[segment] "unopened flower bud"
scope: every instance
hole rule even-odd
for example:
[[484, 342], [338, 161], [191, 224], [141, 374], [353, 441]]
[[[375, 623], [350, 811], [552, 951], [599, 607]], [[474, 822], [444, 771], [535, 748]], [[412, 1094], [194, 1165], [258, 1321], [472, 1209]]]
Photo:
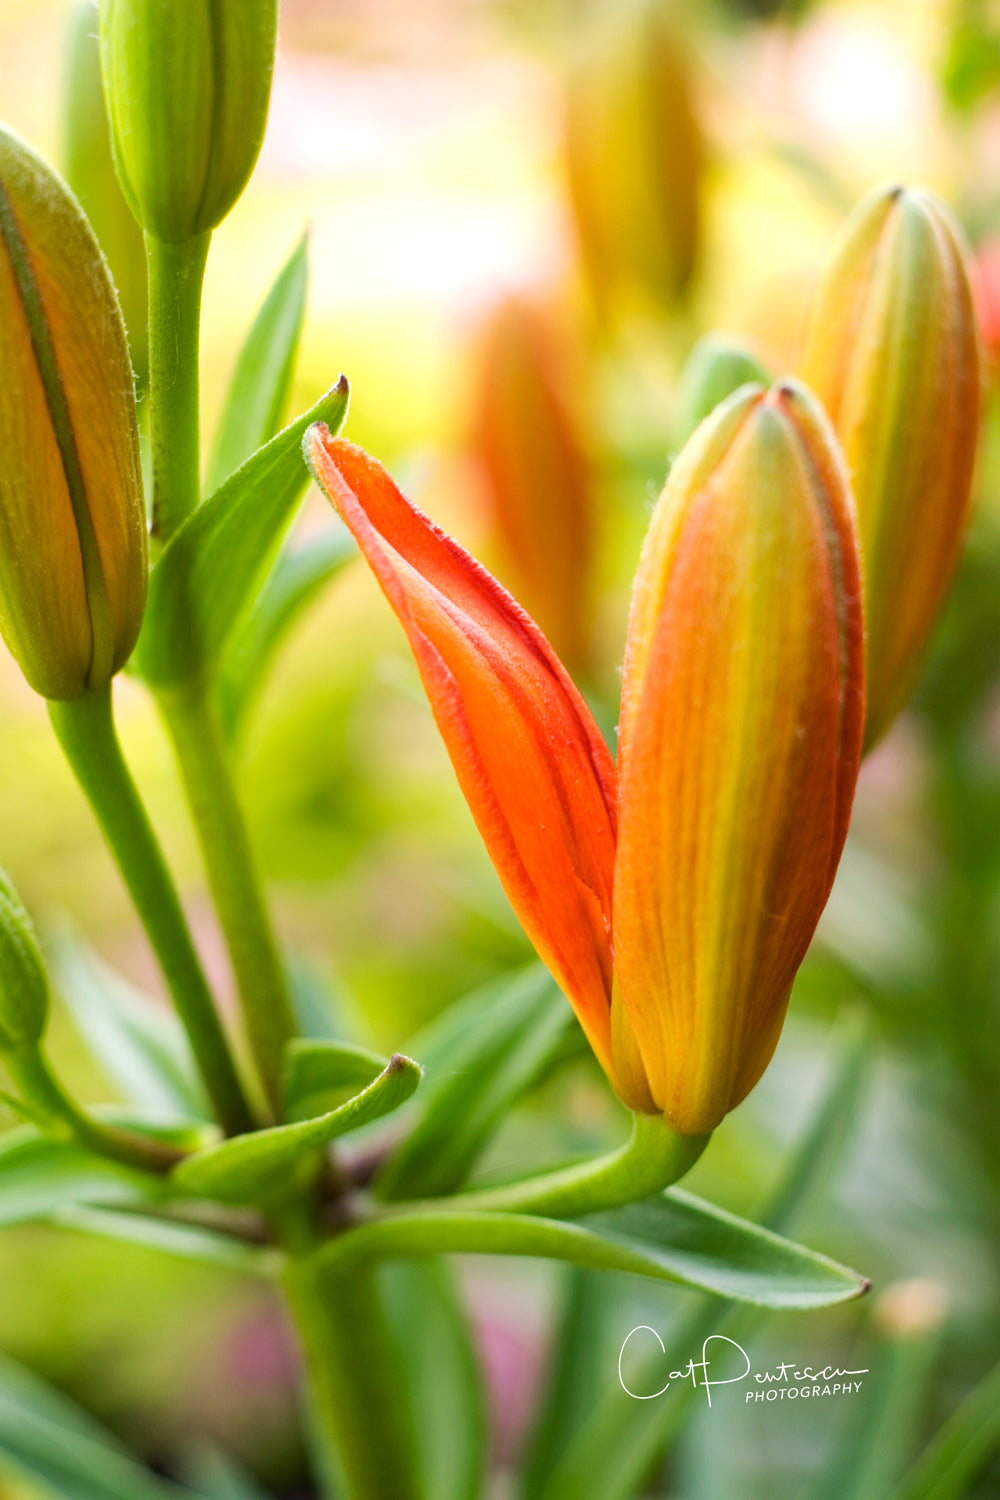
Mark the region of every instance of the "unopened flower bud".
[[725, 333], [711, 332], [700, 339], [690, 353], [681, 374], [678, 391], [678, 414], [675, 437], [679, 447], [684, 444], [699, 424], [724, 400], [743, 385], [750, 383], [769, 384], [770, 377], [747, 345], [736, 337]]
[[146, 537], [133, 380], [121, 315], [105, 261], [79, 205], [53, 170], [16, 136], [0, 128], [0, 449], [0, 631], [32, 687], [49, 699], [71, 700], [106, 684], [128, 658], [139, 632], [146, 589]]
[[32, 922], [8, 876], [0, 869], [0, 1052], [40, 1042], [46, 1026], [49, 1003], [49, 986]]
[[126, 199], [141, 225], [161, 240], [181, 243], [219, 225], [244, 190], [259, 155], [266, 123], [276, 38], [277, 0], [126, 0], [102, 0], [100, 22], [104, 78], [116, 164]]
[[868, 746], [879, 738], [907, 698], [957, 560], [967, 517], [980, 424], [981, 363], [973, 299], [965, 264], [963, 238], [947, 209], [928, 192], [892, 188], [869, 195], [850, 216], [812, 307], [800, 368], [803, 377], [823, 402], [841, 441], [857, 503], [866, 594], [868, 635]]
[[689, 63], [682, 42], [660, 8], [646, 3], [623, 8], [597, 27], [568, 77], [565, 106], [565, 149], [570, 191], [586, 270], [598, 304], [604, 308], [637, 291], [657, 303], [671, 302], [689, 279], [695, 264], [700, 236], [700, 195], [704, 150], [692, 94]]

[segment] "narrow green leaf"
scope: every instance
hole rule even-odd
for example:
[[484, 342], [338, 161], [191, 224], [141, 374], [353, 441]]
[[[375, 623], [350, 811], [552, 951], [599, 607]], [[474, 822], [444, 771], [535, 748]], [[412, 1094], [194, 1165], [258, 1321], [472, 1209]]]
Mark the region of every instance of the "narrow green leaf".
[[305, 1120], [338, 1108], [352, 1093], [371, 1084], [388, 1066], [388, 1059], [351, 1043], [295, 1038], [285, 1051], [283, 1088], [287, 1119], [291, 1121]]
[[988, 1459], [1000, 1446], [1000, 1364], [997, 1364], [969, 1394], [938, 1431], [889, 1496], [889, 1500], [960, 1500], [968, 1493], [970, 1484]]
[[481, 1376], [475, 1349], [447, 1267], [438, 1260], [387, 1262], [379, 1267], [378, 1278], [392, 1329], [396, 1332], [397, 1355], [410, 1397], [423, 1494], [436, 1500], [478, 1500], [482, 1489], [485, 1465], [486, 1425]]
[[186, 1451], [180, 1471], [185, 1482], [205, 1500], [267, 1500], [266, 1493], [250, 1475], [215, 1444], [207, 1441], [196, 1441]]
[[137, 1204], [159, 1197], [165, 1192], [162, 1183], [151, 1175], [135, 1171], [111, 1160], [91, 1154], [75, 1144], [47, 1138], [31, 1127], [21, 1127], [0, 1136], [0, 1226], [48, 1219], [55, 1210], [73, 1204]]
[[0, 1355], [0, 1472], [11, 1472], [59, 1500], [197, 1500], [190, 1492], [157, 1479], [86, 1413], [29, 1372]]
[[414, 1092], [422, 1076], [419, 1065], [397, 1053], [378, 1077], [358, 1094], [340, 1107], [309, 1120], [280, 1126], [237, 1137], [185, 1159], [174, 1170], [170, 1178], [177, 1191], [235, 1204], [267, 1202], [283, 1192], [290, 1184], [291, 1174], [330, 1141], [374, 1120], [397, 1108]]
[[265, 583], [252, 610], [235, 632], [220, 662], [217, 689], [221, 716], [227, 735], [236, 736], [257, 691], [284, 638], [305, 609], [316, 598], [326, 583], [357, 555], [356, 545], [345, 527], [330, 527], [302, 546], [283, 552]]
[[178, 687], [213, 670], [234, 627], [253, 601], [309, 480], [300, 448], [305, 431], [316, 421], [325, 422], [332, 432], [339, 430], [347, 411], [349, 388], [344, 376], [319, 402], [255, 453], [181, 525], [151, 572], [145, 617], [136, 656], [140, 673], [156, 688]]
[[537, 1500], [558, 1459], [597, 1405], [607, 1386], [606, 1335], [621, 1303], [618, 1289], [610, 1279], [598, 1272], [570, 1266], [566, 1274], [560, 1313], [551, 1345], [551, 1356], [545, 1384], [529, 1435], [521, 1470], [521, 1500]]
[[149, 1249], [168, 1256], [248, 1274], [272, 1276], [279, 1272], [282, 1258], [279, 1252], [197, 1225], [188, 1224], [173, 1219], [132, 1212], [117, 1212], [111, 1209], [91, 1208], [77, 1205], [60, 1209], [51, 1214], [48, 1221], [64, 1229]]
[[155, 1110], [206, 1119], [210, 1117], [207, 1102], [197, 1076], [186, 1035], [175, 1013], [141, 994], [99, 960], [92, 950], [66, 933], [49, 945], [56, 987], [98, 1064], [127, 1101]]
[[444, 1195], [461, 1186], [483, 1148], [512, 1105], [530, 1088], [558, 1053], [573, 1022], [572, 1012], [550, 975], [538, 964], [484, 988], [463, 999], [437, 1026], [424, 1045], [418, 1040], [413, 1047], [425, 1061], [429, 1082], [416, 1107], [416, 1123], [383, 1168], [376, 1183], [379, 1196], [395, 1200]]
[[207, 472], [205, 494], [211, 494], [279, 430], [287, 403], [305, 310], [308, 275], [308, 236], [306, 232], [278, 274], [239, 351], [216, 432]]
[[846, 1267], [672, 1188], [662, 1198], [573, 1223], [524, 1215], [427, 1208], [366, 1224], [325, 1247], [318, 1255], [343, 1263], [377, 1258], [453, 1252], [520, 1255], [560, 1259], [573, 1264], [652, 1277], [770, 1308], [800, 1309], [825, 1306], [859, 1296], [867, 1287], [865, 1280]]

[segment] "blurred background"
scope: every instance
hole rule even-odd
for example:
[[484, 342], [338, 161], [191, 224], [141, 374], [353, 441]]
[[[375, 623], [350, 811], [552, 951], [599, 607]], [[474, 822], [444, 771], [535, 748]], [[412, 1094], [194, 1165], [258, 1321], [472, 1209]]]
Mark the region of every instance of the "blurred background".
[[[926, 184], [951, 202], [980, 260], [983, 333], [1000, 348], [1000, 5], [994, 0], [663, 0], [284, 0], [268, 135], [252, 185], [213, 241], [204, 303], [203, 418], [210, 436], [241, 339], [279, 268], [308, 228], [311, 283], [290, 411], [304, 410], [344, 370], [354, 391], [346, 432], [387, 464], [411, 496], [495, 571], [544, 625], [612, 734], [629, 586], [650, 508], [697, 401], [688, 355], [705, 332], [723, 328], [773, 375], [794, 369], [802, 312], [843, 216], [864, 192], [891, 179]], [[786, 1359], [877, 1366], [902, 1348], [914, 1389], [887, 1420], [903, 1454], [940, 1423], [1000, 1355], [1000, 463], [992, 392], [968, 550], [915, 702], [864, 767], [847, 855], [773, 1065], [753, 1096], [723, 1124], [690, 1185], [737, 1211], [750, 1213], [820, 1094], [844, 1006], [872, 1013], [871, 1068], [838, 1169], [796, 1234], [872, 1277], [867, 1302], [823, 1314], [771, 1315], [752, 1336], [755, 1365]], [[244, 799], [298, 982], [339, 1029], [384, 1050], [402, 1046], [452, 1000], [531, 959], [461, 800], [401, 635], [365, 569], [351, 565], [311, 599], [276, 653], [237, 735]], [[295, 1407], [295, 1359], [275, 1304], [253, 1283], [35, 1227], [0, 1236], [0, 1348], [85, 1404], [152, 1462], [169, 1470], [192, 1441], [216, 1441], [277, 1493], [306, 1493], [305, 1464]], [[0, 660], [0, 856], [50, 940], [73, 931], [153, 1005], [164, 1003], [143, 935], [35, 698], [6, 654]], [[722, 1406], [686, 1426], [642, 1493], [679, 1500], [810, 1495], [866, 1411], [859, 1406]], [[497, 1481], [517, 1460], [556, 1326], [559, 1272], [531, 1263], [476, 1261], [460, 1268], [491, 1396]], [[65, 0], [0, 0], [0, 115], [66, 171], [81, 142], [65, 138], [64, 83], [74, 6]], [[231, 986], [166, 741], [141, 690], [118, 682], [121, 732], [219, 988]], [[578, 1060], [543, 1083], [508, 1121], [490, 1152], [495, 1166], [602, 1145], [622, 1124], [597, 1070]], [[637, 1320], [665, 1327], [679, 1299], [619, 1282], [609, 1295], [607, 1385], [614, 1386], [618, 1345]], [[56, 1065], [85, 1100], [109, 1096], [66, 1010], [52, 1029]], [[326, 505], [312, 492], [297, 527], [299, 540], [330, 525]], [[999, 1461], [967, 1493], [1000, 1495]]]

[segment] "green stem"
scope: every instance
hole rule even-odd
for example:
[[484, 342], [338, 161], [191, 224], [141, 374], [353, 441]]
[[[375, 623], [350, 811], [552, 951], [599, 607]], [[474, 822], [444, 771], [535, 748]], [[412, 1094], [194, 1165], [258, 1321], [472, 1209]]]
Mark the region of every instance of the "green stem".
[[153, 478], [153, 533], [164, 545], [198, 504], [200, 488], [199, 459], [199, 339], [202, 286], [211, 233], [178, 243], [168, 243], [147, 232], [146, 247], [149, 286], [149, 401]]
[[449, 1212], [517, 1212], [564, 1218], [615, 1208], [653, 1195], [680, 1179], [695, 1164], [710, 1138], [682, 1136], [671, 1129], [662, 1116], [634, 1114], [631, 1138], [623, 1147], [595, 1159], [492, 1188], [452, 1196], [438, 1204], [395, 1203], [381, 1211], [385, 1214], [412, 1213], [422, 1207], [446, 1207]]
[[70, 702], [50, 702], [49, 709], [54, 730], [81, 787], [91, 805], [145, 927], [184, 1026], [205, 1085], [222, 1124], [230, 1134], [253, 1128], [253, 1120], [181, 906], [180, 900], [135, 785], [125, 762], [114, 726], [110, 685]]
[[305, 1361], [307, 1398], [326, 1494], [348, 1500], [422, 1500], [406, 1396], [372, 1265], [354, 1263], [349, 1271], [319, 1265], [313, 1257], [291, 1258], [284, 1279], [284, 1291], [296, 1325]]
[[133, 1167], [149, 1171], [166, 1172], [180, 1160], [181, 1153], [148, 1139], [101, 1124], [81, 1109], [61, 1086], [38, 1043], [4, 1051], [3, 1063], [28, 1102], [36, 1106], [47, 1116], [65, 1127], [69, 1136], [88, 1149]]
[[175, 749], [203, 852], [210, 885], [229, 950], [241, 1002], [248, 1039], [272, 1110], [278, 1119], [282, 1113], [281, 1076], [283, 1050], [295, 1031], [288, 990], [239, 800], [214, 699], [206, 689], [197, 685], [159, 694], [159, 700]]

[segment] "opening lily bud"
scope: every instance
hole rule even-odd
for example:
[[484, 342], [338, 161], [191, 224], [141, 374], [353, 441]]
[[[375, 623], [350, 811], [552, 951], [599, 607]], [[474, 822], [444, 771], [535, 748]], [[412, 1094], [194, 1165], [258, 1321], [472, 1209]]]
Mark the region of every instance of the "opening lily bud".
[[115, 292], [97, 242], [74, 197], [49, 166], [13, 134], [0, 128], [0, 364], [4, 373], [0, 400], [0, 631], [30, 684], [46, 698], [69, 701], [106, 684], [128, 658], [139, 632], [147, 585], [146, 536], [132, 370]]
[[306, 434], [305, 450], [312, 472], [353, 533], [406, 633], [460, 784], [513, 909], [573, 1007], [618, 1096], [635, 1112], [660, 1113], [682, 1135], [705, 1136], [759, 1079], [777, 1043], [793, 980], [827, 899], [845, 839], [859, 762], [864, 713], [862, 604], [853, 505], [836, 439], [821, 409], [800, 385], [785, 381], [768, 392], [744, 386], [700, 427], [677, 461], [655, 511], [637, 575], [627, 643], [618, 771], [583, 700], [539, 629], [495, 580], [402, 495], [385, 471], [359, 449], [316, 426]]
[[49, 985], [32, 922], [8, 876], [0, 869], [0, 1052], [39, 1043], [45, 1031], [49, 1005]]
[[163, 241], [182, 242], [212, 229], [223, 220], [245, 188], [259, 155], [266, 123], [277, 29], [277, 0], [131, 0], [101, 0], [100, 25], [104, 78], [116, 165], [126, 199], [141, 225]]
[[909, 694], [956, 563], [968, 513], [981, 413], [981, 360], [963, 238], [946, 207], [926, 191], [893, 187], [868, 196], [849, 217], [811, 310], [800, 367], [803, 378], [822, 400], [842, 444], [857, 504], [865, 578], [868, 633], [868, 717], [865, 744], [870, 747], [887, 728]]

